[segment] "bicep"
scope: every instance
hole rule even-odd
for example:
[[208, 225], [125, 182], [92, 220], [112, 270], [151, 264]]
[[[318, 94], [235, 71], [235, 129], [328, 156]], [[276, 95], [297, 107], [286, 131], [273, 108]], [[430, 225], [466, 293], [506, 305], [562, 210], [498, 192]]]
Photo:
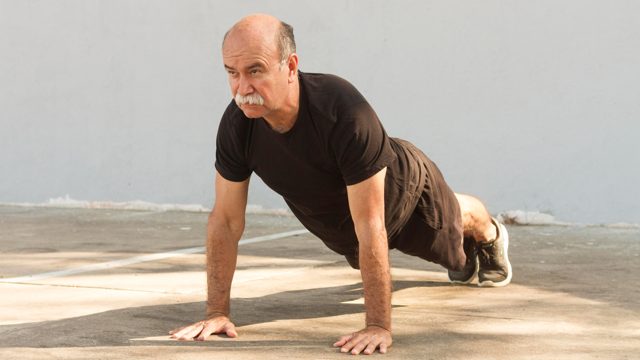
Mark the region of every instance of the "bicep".
[[213, 211], [213, 215], [221, 217], [227, 220], [235, 220], [244, 219], [247, 201], [249, 182], [249, 178], [238, 182], [227, 180], [216, 171], [215, 190], [215, 203]]
[[358, 183], [347, 187], [349, 206], [352, 218], [357, 229], [360, 225], [370, 224], [368, 225], [384, 226], [384, 214], [385, 210], [384, 201], [384, 191], [386, 171], [386, 167], [372, 176]]

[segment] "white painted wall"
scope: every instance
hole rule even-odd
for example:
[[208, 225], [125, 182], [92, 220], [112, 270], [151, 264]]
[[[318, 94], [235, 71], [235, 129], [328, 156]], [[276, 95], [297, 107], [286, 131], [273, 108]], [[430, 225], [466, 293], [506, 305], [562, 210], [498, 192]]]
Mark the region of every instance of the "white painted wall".
[[[492, 212], [516, 209], [549, 211], [561, 220], [591, 223], [625, 222], [640, 223], [640, 148], [635, 141], [640, 134], [640, 1], [272, 1], [252, 1], [82, 0], [70, 1], [0, 0], [0, 202], [40, 202], [67, 194], [76, 199], [124, 201], [138, 199], [155, 202], [212, 204], [215, 139], [218, 120], [230, 97], [219, 53], [222, 34], [241, 16], [258, 11], [271, 13], [294, 25], [303, 71], [336, 73], [350, 80], [368, 97], [391, 135], [412, 140], [436, 161], [455, 190], [475, 194], [484, 199]], [[283, 203], [254, 177], [250, 202], [280, 208]]]

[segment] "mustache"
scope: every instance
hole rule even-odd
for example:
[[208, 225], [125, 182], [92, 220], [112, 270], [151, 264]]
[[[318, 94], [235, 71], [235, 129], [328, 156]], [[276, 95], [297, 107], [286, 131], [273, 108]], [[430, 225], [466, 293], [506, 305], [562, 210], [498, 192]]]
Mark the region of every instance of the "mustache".
[[238, 93], [234, 96], [235, 103], [239, 106], [244, 104], [257, 105], [262, 105], [264, 104], [264, 100], [261, 95], [256, 93], [243, 96]]

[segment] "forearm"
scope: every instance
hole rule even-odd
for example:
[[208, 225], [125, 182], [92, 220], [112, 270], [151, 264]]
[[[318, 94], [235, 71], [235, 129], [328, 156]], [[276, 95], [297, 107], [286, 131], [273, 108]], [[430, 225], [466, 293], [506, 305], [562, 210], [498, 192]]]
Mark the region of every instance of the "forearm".
[[363, 283], [366, 313], [366, 324], [382, 327], [390, 331], [391, 329], [391, 295], [392, 287], [388, 254], [388, 247], [385, 226], [367, 226], [357, 231], [359, 242], [359, 259]]
[[231, 285], [236, 266], [238, 246], [238, 242], [242, 234], [243, 226], [232, 226], [227, 222], [217, 219], [212, 215], [209, 219], [207, 230], [207, 252], [206, 257], [207, 261], [207, 319], [217, 315], [222, 315], [229, 316], [230, 310], [230, 295]]

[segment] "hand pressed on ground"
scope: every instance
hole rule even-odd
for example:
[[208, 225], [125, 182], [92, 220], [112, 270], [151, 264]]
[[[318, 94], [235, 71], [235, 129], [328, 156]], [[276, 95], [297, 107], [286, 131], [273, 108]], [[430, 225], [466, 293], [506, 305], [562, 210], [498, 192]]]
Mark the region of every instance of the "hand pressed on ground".
[[234, 325], [227, 316], [218, 316], [213, 318], [197, 322], [187, 326], [175, 329], [169, 332], [171, 338], [183, 341], [188, 340], [204, 341], [210, 334], [225, 334], [229, 337], [234, 338], [238, 336]]
[[349, 352], [354, 355], [360, 354], [361, 352], [367, 355], [370, 355], [374, 353], [377, 348], [381, 354], [386, 353], [388, 348], [392, 345], [392, 337], [391, 332], [383, 328], [376, 326], [368, 326], [368, 327], [357, 332], [347, 335], [341, 337], [337, 342], [332, 345], [335, 347], [341, 347], [340, 351], [344, 353]]

